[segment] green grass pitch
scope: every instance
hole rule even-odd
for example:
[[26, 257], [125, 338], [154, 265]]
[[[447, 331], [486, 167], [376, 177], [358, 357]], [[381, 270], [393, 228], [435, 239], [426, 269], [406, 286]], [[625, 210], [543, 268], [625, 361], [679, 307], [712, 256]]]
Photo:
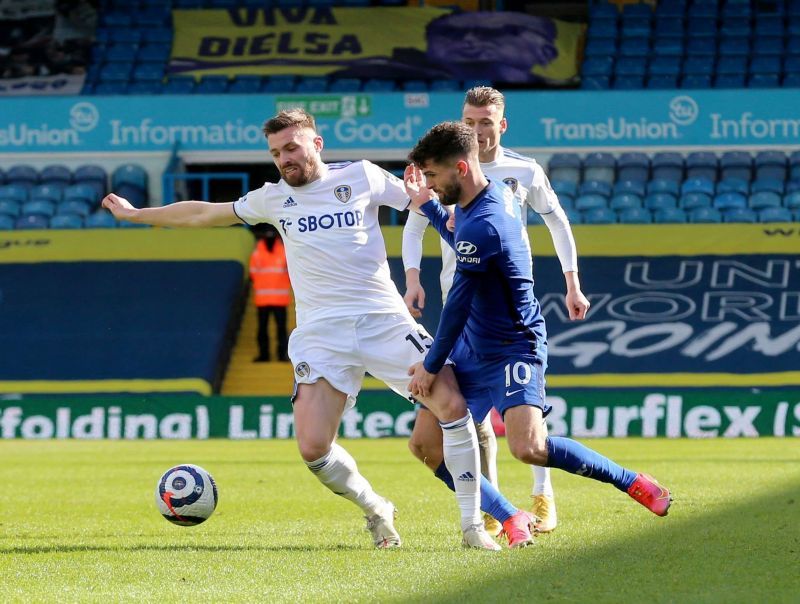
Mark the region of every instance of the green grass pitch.
[[[538, 538], [534, 548], [496, 553], [461, 550], [455, 498], [412, 458], [403, 439], [343, 441], [378, 491], [396, 502], [403, 549], [375, 551], [357, 509], [324, 489], [300, 461], [294, 441], [38, 441], [0, 441], [0, 602], [427, 602], [504, 602], [563, 601], [590, 602], [796, 602], [800, 591], [800, 445], [795, 438], [739, 440], [593, 440], [586, 443], [624, 464], [653, 474], [674, 491], [675, 500], [669, 517], [657, 518], [611, 486], [553, 471], [560, 523], [556, 533]], [[157, 479], [166, 468], [181, 462], [197, 463], [210, 471], [218, 483], [221, 501], [213, 517], [201, 526], [186, 528], [171, 525], [156, 512], [153, 493]], [[501, 438], [499, 468], [502, 489], [517, 505], [528, 505], [530, 470], [510, 457]]]

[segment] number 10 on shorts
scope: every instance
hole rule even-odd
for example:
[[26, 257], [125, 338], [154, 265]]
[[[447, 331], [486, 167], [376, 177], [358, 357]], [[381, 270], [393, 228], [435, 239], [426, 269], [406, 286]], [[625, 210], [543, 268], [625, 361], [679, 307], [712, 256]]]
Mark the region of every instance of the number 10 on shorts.
[[520, 385], [527, 385], [531, 380], [532, 374], [531, 367], [528, 363], [522, 362], [518, 362], [505, 365], [505, 387], [511, 387], [512, 383]]

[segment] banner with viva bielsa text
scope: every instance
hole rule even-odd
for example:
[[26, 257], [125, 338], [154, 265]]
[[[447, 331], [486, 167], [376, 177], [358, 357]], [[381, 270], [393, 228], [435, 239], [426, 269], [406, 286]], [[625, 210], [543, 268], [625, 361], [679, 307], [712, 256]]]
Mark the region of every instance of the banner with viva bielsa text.
[[425, 7], [372, 7], [368, 8], [286, 7], [282, 8], [215, 10], [173, 10], [175, 34], [169, 72], [174, 75], [293, 75], [396, 79], [485, 79], [502, 82], [569, 82], [577, 76], [577, 51], [585, 26], [520, 13], [508, 12], [455, 12], [449, 8]]

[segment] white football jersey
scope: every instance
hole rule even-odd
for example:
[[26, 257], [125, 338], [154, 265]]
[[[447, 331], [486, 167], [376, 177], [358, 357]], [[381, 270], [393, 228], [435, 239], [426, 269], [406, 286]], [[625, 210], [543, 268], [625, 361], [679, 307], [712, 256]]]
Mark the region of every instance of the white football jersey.
[[[546, 214], [554, 211], [559, 205], [558, 199], [549, 182], [544, 170], [534, 159], [523, 156], [506, 148], [501, 147], [496, 161], [480, 164], [483, 174], [497, 185], [503, 184], [512, 190], [517, 201], [522, 223], [527, 225], [527, 205], [540, 214]], [[443, 301], [446, 297], [452, 284], [456, 263], [454, 250], [442, 240], [442, 268], [440, 279]], [[407, 228], [421, 238], [429, 222], [427, 218], [411, 211], [407, 220]], [[404, 259], [405, 268], [419, 268], [421, 258], [412, 257]]]
[[378, 219], [379, 205], [387, 205], [399, 210], [407, 209], [408, 198], [401, 180], [368, 161], [355, 162], [332, 163], [323, 166], [320, 178], [303, 186], [291, 187], [283, 179], [277, 183], [267, 183], [258, 190], [251, 191], [234, 203], [234, 210], [240, 219], [251, 225], [266, 222], [278, 227], [284, 241], [290, 278], [295, 295], [297, 324], [313, 321], [372, 313], [409, 313], [390, 275], [385, 245]]

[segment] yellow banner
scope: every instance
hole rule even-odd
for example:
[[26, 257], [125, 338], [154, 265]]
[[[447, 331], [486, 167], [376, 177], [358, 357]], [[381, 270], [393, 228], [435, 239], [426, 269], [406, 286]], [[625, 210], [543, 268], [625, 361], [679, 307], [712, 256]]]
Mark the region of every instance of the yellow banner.
[[274, 75], [285, 74], [388, 79], [483, 79], [501, 82], [566, 81], [576, 76], [577, 49], [583, 32], [583, 26], [515, 12], [453, 12], [450, 8], [423, 7], [319, 8], [288, 8], [173, 11], [175, 34], [169, 70], [172, 75]]

